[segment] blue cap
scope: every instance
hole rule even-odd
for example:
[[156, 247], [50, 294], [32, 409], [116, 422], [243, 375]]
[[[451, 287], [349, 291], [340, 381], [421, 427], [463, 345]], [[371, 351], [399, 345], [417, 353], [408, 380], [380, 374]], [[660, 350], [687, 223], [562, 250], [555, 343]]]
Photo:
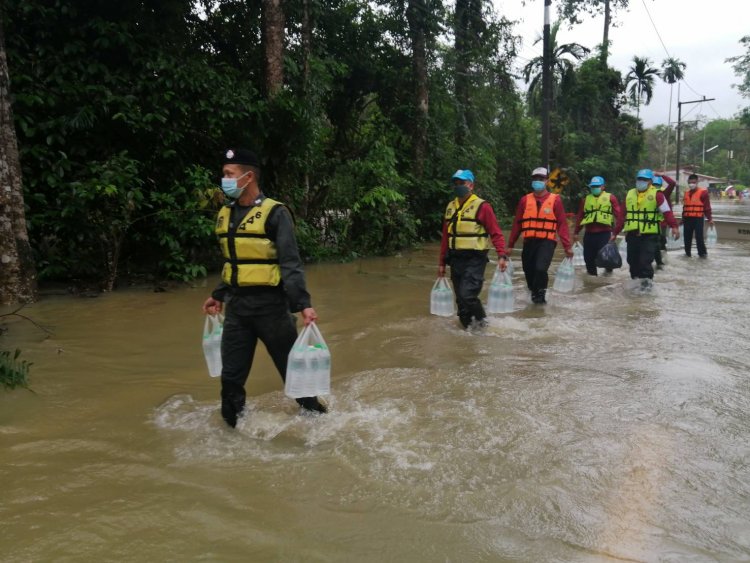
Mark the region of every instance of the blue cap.
[[657, 176], [653, 178], [652, 183], [655, 186], [661, 186], [663, 183], [663, 181], [661, 177], [659, 176]]
[[650, 169], [642, 169], [637, 172], [636, 178], [644, 178], [650, 180], [654, 179], [653, 178], [653, 171]]
[[605, 185], [605, 181], [603, 177], [599, 176], [594, 176], [589, 183], [589, 187], [597, 187]]
[[464, 170], [458, 169], [454, 174], [451, 179], [458, 179], [467, 181], [474, 182], [475, 179], [473, 173], [469, 169]]

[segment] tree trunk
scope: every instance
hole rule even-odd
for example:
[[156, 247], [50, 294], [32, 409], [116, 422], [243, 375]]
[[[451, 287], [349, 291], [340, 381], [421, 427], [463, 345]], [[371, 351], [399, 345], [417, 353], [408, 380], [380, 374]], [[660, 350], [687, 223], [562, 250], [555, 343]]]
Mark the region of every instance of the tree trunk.
[[26, 226], [20, 163], [10, 97], [10, 81], [5, 46], [2, 13], [0, 13], [0, 304], [6, 304], [34, 301], [36, 296], [36, 273]]
[[413, 153], [414, 165], [413, 169], [417, 178], [423, 177], [427, 148], [427, 134], [429, 107], [429, 88], [427, 67], [425, 18], [427, 10], [424, 0], [410, 0], [406, 13], [409, 24], [412, 50], [412, 62], [415, 87], [415, 119], [413, 133]]
[[283, 66], [285, 27], [285, 21], [282, 0], [263, 0], [264, 32], [264, 47], [266, 67], [266, 88], [268, 97], [272, 98], [282, 89], [284, 80]]
[[455, 71], [454, 75], [457, 110], [457, 123], [455, 139], [458, 147], [462, 147], [468, 134], [468, 123], [467, 114], [469, 102], [468, 62], [469, 54], [469, 5], [470, 0], [456, 0], [455, 9], [455, 27], [454, 31], [455, 43]]
[[665, 172], [667, 170], [667, 166], [669, 149], [669, 141], [671, 130], [671, 110], [672, 106], [673, 84], [675, 83], [670, 83], [670, 96], [668, 114], [668, 119], [666, 136], [665, 143], [664, 168]]
[[303, 0], [303, 8], [302, 23], [301, 38], [303, 54], [303, 90], [306, 96], [308, 92], [310, 77], [310, 61], [312, 54], [312, 34], [313, 28], [312, 19], [310, 11], [310, 4], [311, 0]]
[[608, 58], [609, 38], [609, 29], [611, 25], [611, 13], [610, 0], [604, 0], [604, 23], [602, 47], [601, 53], [601, 57], [602, 65], [606, 67]]

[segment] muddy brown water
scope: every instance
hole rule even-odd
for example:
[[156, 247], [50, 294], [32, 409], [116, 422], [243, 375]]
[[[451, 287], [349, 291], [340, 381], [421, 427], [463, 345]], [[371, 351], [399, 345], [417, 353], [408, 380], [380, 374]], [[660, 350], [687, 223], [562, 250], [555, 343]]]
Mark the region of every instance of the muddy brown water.
[[216, 278], [198, 287], [159, 293], [125, 289], [93, 299], [47, 297], [22, 312], [53, 331], [49, 338], [27, 321], [10, 319], [1, 346], [20, 346], [32, 364], [32, 391], [0, 392], [0, 561], [41, 561], [749, 561], [750, 556], [750, 245], [720, 241], [707, 260], [687, 259], [672, 251], [650, 295], [631, 292], [625, 271], [594, 279], [579, 277], [574, 294], [552, 294], [546, 309], [530, 305], [518, 266], [515, 274], [516, 312], [493, 317], [484, 334], [461, 331], [456, 320], [429, 316], [429, 291], [434, 280], [437, 248], [432, 246], [396, 257], [307, 266], [309, 284], [333, 358], [331, 413], [320, 417], [301, 416], [284, 392], [262, 346], [248, 384], [248, 413], [235, 431], [225, 428], [218, 414], [218, 381], [207, 376], [200, 343], [203, 320], [200, 307]]

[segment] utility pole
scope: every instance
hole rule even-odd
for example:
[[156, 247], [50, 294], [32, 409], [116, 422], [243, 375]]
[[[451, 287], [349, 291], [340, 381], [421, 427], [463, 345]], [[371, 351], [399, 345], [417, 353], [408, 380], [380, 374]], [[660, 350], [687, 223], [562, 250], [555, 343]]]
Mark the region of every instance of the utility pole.
[[727, 154], [727, 188], [730, 184], [731, 180], [731, 161], [733, 158], [732, 139], [732, 135], [733, 131], [750, 131], [750, 128], [730, 128], [729, 132], [729, 136]]
[[703, 98], [699, 100], [680, 102], [678, 101], [677, 143], [676, 166], [676, 174], [675, 203], [680, 202], [680, 187], [679, 183], [680, 177], [680, 162], [681, 140], [681, 106], [686, 104], [701, 103], [715, 100], [715, 98], [706, 98], [704, 95]]
[[543, 103], [542, 106], [542, 134], [541, 155], [543, 165], [549, 170], [550, 113], [551, 109], [551, 61], [552, 57], [550, 39], [550, 12], [551, 0], [545, 0], [544, 8], [543, 49], [542, 90]]

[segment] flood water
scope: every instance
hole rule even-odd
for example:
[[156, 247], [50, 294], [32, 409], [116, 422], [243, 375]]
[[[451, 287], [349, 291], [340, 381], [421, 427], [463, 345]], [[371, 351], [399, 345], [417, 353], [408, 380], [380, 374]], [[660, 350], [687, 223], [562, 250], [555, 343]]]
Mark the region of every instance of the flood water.
[[460, 330], [457, 320], [429, 316], [429, 293], [436, 271], [436, 245], [391, 258], [308, 266], [308, 281], [333, 358], [331, 414], [304, 417], [283, 394], [281, 382], [261, 346], [248, 385], [249, 411], [236, 430], [226, 428], [218, 413], [218, 381], [208, 377], [201, 350], [202, 304], [216, 278], [198, 287], [159, 293], [125, 289], [96, 298], [48, 297], [21, 312], [53, 331], [49, 337], [25, 320], [9, 320], [3, 348], [21, 347], [32, 365], [32, 391], [0, 392], [0, 559], [4, 561], [613, 561], [749, 561], [750, 553], [750, 245], [722, 240], [705, 261], [672, 252], [650, 295], [631, 294], [624, 269], [596, 279], [578, 277], [578, 289], [570, 295], [551, 294], [546, 308], [530, 305], [516, 254], [516, 312], [494, 317], [483, 335]]

